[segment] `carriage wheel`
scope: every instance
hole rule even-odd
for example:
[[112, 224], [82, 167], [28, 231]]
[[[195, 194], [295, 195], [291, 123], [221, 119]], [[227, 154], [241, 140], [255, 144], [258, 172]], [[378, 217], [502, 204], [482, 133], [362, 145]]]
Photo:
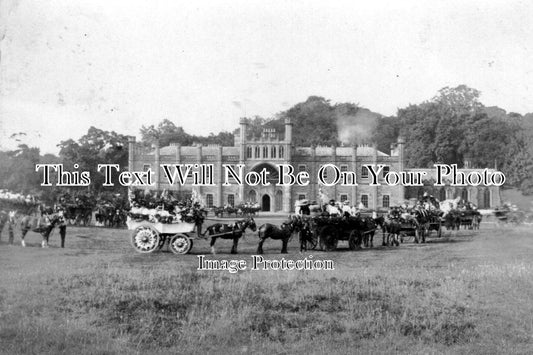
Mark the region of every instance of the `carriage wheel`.
[[332, 251], [336, 249], [338, 244], [338, 240], [336, 231], [335, 227], [329, 226], [325, 226], [320, 232], [320, 244], [322, 249], [328, 251]]
[[193, 245], [193, 243], [192, 239], [191, 239], [185, 235], [181, 234], [177, 234], [172, 237], [171, 238], [169, 244], [171, 249], [173, 253], [178, 254], [187, 254], [191, 249]]
[[360, 248], [361, 247], [360, 240], [360, 235], [359, 231], [355, 230], [354, 230], [350, 233], [348, 241], [349, 243], [349, 249], [351, 250], [355, 250]]
[[138, 252], [143, 253], [150, 253], [156, 250], [158, 247], [161, 239], [158, 232], [150, 226], [138, 226], [132, 235], [131, 241], [133, 246]]

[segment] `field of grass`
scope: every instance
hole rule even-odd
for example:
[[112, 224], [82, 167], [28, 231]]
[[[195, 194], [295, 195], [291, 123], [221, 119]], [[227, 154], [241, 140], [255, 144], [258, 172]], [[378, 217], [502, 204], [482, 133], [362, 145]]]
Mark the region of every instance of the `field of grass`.
[[532, 353], [533, 343], [533, 233], [527, 227], [502, 228], [483, 223], [480, 231], [461, 231], [455, 235], [448, 233], [441, 239], [432, 238], [426, 245], [404, 244], [398, 248], [382, 247], [352, 252], [343, 243], [337, 252], [310, 252], [299, 255], [296, 238], [289, 245], [289, 255], [280, 255], [281, 242], [265, 242], [265, 257], [269, 259], [301, 259], [307, 256], [334, 261], [334, 271], [206, 271], [197, 271], [198, 255], [205, 254], [210, 259], [242, 259], [249, 262], [257, 246], [257, 236], [250, 233], [240, 245], [240, 255], [230, 255], [231, 241], [218, 240], [218, 255], [210, 256], [207, 241], [197, 241], [190, 255], [177, 256], [165, 251], [147, 255], [136, 253], [130, 245], [128, 231], [98, 228], [68, 228], [67, 248], [60, 250], [57, 230], [51, 239], [51, 249], [38, 248], [39, 236], [33, 233], [27, 237], [28, 247], [8, 246], [5, 233], [0, 244], [0, 354], [115, 354], [155, 353], [218, 354], [256, 353], [280, 354], [317, 353], [339, 354], [354, 353], [454, 353], [485, 354]]

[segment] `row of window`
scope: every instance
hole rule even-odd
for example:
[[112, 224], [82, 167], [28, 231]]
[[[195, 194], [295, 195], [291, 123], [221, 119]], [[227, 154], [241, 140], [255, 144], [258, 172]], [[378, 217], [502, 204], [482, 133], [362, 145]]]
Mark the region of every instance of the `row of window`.
[[[361, 178], [368, 178], [369, 176], [369, 171], [367, 167], [363, 166], [361, 168], [361, 175], [360, 173]], [[381, 172], [382, 173], [382, 177], [384, 177], [388, 174], [390, 170], [390, 166], [384, 166]], [[298, 165], [298, 170], [299, 172], [306, 171], [306, 167], [307, 168], [305, 164], [302, 164]], [[348, 165], [344, 164], [340, 166], [340, 171], [343, 172], [347, 172], [348, 170]], [[324, 172], [325, 178], [327, 178], [327, 174], [328, 170], [327, 168]]]
[[273, 159], [278, 158], [284, 158], [284, 146], [270, 146], [270, 150], [268, 146], [248, 146], [246, 149], [246, 157], [250, 159], [253, 158], [257, 159], [264, 158], [269, 158]]
[[[263, 147], [263, 156], [260, 156], [260, 147], [255, 146], [255, 158], [268, 158], [268, 147]], [[369, 172], [366, 167], [362, 166], [361, 169], [361, 178], [368, 178]], [[384, 177], [389, 173], [390, 169], [387, 165], [382, 170], [382, 177]], [[271, 146], [271, 158], [276, 158], [276, 146]], [[298, 172], [306, 171], [306, 165], [301, 163], [298, 167]], [[252, 147], [247, 147], [247, 158], [252, 158]], [[280, 145], [279, 150], [279, 158], [283, 158], [284, 147]], [[344, 172], [348, 171], [348, 165], [340, 165], [340, 171]], [[143, 164], [143, 171], [146, 171], [151, 168], [151, 164]], [[327, 168], [325, 171], [324, 177], [327, 178]], [[192, 177], [192, 172], [188, 175]]]
[[[205, 202], [208, 208], [214, 207], [214, 195], [212, 194], [206, 194]], [[235, 195], [233, 194], [228, 194], [226, 204], [229, 205], [233, 207], [235, 204]]]

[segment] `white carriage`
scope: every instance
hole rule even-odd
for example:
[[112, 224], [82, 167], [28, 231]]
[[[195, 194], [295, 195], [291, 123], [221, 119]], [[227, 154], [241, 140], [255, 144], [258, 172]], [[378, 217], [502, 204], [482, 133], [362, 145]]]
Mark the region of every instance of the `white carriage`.
[[163, 247], [167, 241], [172, 252], [176, 254], [187, 254], [191, 249], [193, 245], [193, 240], [198, 239], [200, 225], [193, 223], [184, 222], [174, 223], [151, 222], [147, 220], [143, 220], [139, 221], [128, 218], [127, 224], [128, 230], [132, 230], [131, 241], [133, 247], [140, 253], [150, 253]]

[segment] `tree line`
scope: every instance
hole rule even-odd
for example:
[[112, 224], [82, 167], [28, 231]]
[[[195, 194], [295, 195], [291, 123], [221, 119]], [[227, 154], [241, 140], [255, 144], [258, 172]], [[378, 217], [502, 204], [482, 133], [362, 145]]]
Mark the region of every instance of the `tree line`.
[[[515, 186], [527, 195], [533, 193], [533, 113], [524, 115], [509, 113], [499, 107], [487, 107], [479, 101], [480, 91], [463, 85], [453, 88], [445, 87], [429, 100], [398, 109], [396, 116], [383, 116], [355, 103], [332, 103], [323, 97], [315, 96], [269, 118], [256, 116], [249, 118], [248, 138], [261, 136], [263, 128], [274, 128], [280, 135], [284, 135], [284, 120], [289, 117], [294, 124], [293, 139], [294, 146], [376, 144], [379, 150], [387, 153], [400, 136], [404, 137], [407, 166], [413, 168], [431, 167], [435, 163], [457, 164], [461, 168], [467, 160], [472, 168], [496, 167], [507, 175], [507, 186]], [[0, 151], [0, 188], [18, 192], [36, 194], [47, 200], [60, 192], [59, 188], [40, 188], [41, 175], [34, 170], [37, 163], [63, 163], [66, 169], [73, 169], [74, 164], [78, 164], [78, 171], [90, 170], [93, 182], [89, 187], [69, 189], [73, 191], [81, 190], [85, 193], [126, 193], [125, 188], [116, 183], [114, 187], [102, 187], [103, 175], [97, 173], [97, 164], [116, 163], [126, 170], [128, 159], [128, 136], [119, 133], [91, 127], [86, 134], [77, 140], [69, 139], [59, 143], [59, 155], [41, 155], [39, 149], [22, 144], [14, 151]], [[237, 130], [204, 136], [191, 135], [167, 118], [156, 125], [140, 127], [141, 144], [148, 148], [156, 142], [162, 147], [174, 142], [185, 146], [195, 144], [218, 144], [232, 147]]]

